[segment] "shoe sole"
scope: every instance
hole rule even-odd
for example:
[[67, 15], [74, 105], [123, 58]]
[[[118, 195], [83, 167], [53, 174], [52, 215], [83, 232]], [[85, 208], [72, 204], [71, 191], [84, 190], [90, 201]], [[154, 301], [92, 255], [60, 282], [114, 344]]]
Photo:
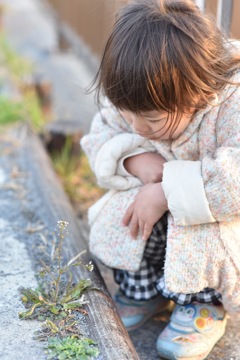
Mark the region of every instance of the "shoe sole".
[[137, 324], [130, 327], [126, 327], [127, 331], [130, 332], [131, 332], [138, 329], [139, 328], [146, 322], [151, 318], [158, 315], [159, 314], [165, 311], [172, 311], [174, 306], [175, 305], [171, 302], [166, 303], [166, 305], [160, 307], [162, 308], [158, 310], [153, 314], [146, 315], [141, 322], [137, 323]]
[[171, 350], [163, 349], [163, 348], [160, 350], [157, 349], [159, 355], [163, 358], [169, 360], [204, 360], [210, 353], [219, 340], [220, 340], [225, 333], [225, 329], [227, 320], [226, 317], [225, 318], [223, 321], [223, 328], [218, 338], [213, 346], [206, 352], [199, 355], [194, 356], [190, 357], [176, 357], [176, 356]]

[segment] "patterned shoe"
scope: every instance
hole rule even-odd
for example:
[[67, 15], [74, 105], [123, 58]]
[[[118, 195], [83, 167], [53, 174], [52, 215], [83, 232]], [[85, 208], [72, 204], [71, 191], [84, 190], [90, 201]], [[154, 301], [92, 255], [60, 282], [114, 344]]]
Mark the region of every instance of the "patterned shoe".
[[224, 335], [226, 323], [226, 319], [225, 312], [222, 306], [218, 306], [196, 303], [195, 303], [184, 306], [177, 305], [171, 316], [170, 322], [158, 337], [157, 342], [157, 349], [160, 356], [166, 359], [173, 360], [200, 360], [205, 359], [219, 339]]
[[168, 309], [171, 305], [171, 302], [167, 299], [164, 298], [160, 295], [153, 299], [148, 300], [144, 301], [138, 301], [126, 298], [119, 290], [114, 297], [114, 301], [122, 321], [127, 330], [130, 331], [134, 330], [138, 328], [150, 318], [158, 313]]

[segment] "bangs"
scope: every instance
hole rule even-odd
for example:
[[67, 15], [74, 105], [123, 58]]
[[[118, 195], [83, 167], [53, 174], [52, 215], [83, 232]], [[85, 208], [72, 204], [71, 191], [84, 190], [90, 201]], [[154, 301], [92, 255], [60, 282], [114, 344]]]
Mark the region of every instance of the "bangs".
[[176, 104], [176, 100], [174, 92], [175, 85], [173, 77], [168, 75], [173, 74], [171, 66], [166, 60], [165, 52], [166, 46], [159, 33], [157, 23], [153, 23], [151, 28], [145, 26], [144, 20], [133, 24], [135, 36], [129, 35], [129, 29], [125, 28], [118, 23], [122, 33], [120, 36], [118, 26], [116, 28], [119, 38], [123, 39], [120, 43], [114, 36], [114, 31], [110, 40], [111, 48], [115, 50], [105, 54], [103, 58], [102, 65], [106, 69], [105, 76], [102, 72], [102, 86], [104, 93], [109, 99], [115, 107], [136, 113], [154, 110], [174, 111]]

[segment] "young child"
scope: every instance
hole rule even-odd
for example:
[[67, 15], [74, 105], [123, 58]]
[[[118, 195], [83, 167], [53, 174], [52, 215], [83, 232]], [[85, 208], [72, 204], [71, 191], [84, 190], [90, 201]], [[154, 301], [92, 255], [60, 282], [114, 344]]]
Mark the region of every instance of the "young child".
[[[105, 105], [93, 120], [90, 134], [83, 137], [81, 144], [100, 183], [104, 187], [121, 191], [123, 195], [131, 191], [134, 183], [130, 181], [121, 186], [119, 179], [137, 179], [141, 185], [131, 204], [122, 216], [122, 226], [128, 227], [133, 239], [140, 235], [147, 242], [139, 270], [135, 272], [114, 268], [115, 281], [120, 285], [115, 301], [123, 322], [128, 330], [135, 329], [155, 313], [166, 308], [171, 299], [176, 303], [170, 322], [157, 339], [157, 349], [160, 356], [167, 359], [204, 359], [225, 332], [226, 312], [238, 313], [240, 309], [240, 149], [240, 57], [207, 16], [203, 15], [194, 3], [189, 1], [138, 0], [128, 4], [121, 9], [107, 43], [96, 80], [98, 92], [102, 90], [107, 100]], [[99, 153], [111, 154], [112, 144], [125, 145], [112, 155], [116, 163], [112, 178], [107, 178], [103, 175], [109, 163]], [[129, 133], [131, 138], [143, 139], [145, 145], [128, 146]]]

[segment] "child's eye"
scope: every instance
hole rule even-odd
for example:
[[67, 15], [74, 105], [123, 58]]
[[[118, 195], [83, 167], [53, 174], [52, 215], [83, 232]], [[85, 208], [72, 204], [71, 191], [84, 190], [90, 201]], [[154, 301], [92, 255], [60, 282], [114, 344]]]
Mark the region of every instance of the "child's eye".
[[151, 123], [157, 123], [161, 121], [165, 121], [168, 119], [165, 117], [161, 117], [163, 118], [153, 119], [148, 119], [147, 117], [147, 120]]
[[162, 120], [159, 119], [157, 120], [150, 120], [151, 123], [156, 123]]

